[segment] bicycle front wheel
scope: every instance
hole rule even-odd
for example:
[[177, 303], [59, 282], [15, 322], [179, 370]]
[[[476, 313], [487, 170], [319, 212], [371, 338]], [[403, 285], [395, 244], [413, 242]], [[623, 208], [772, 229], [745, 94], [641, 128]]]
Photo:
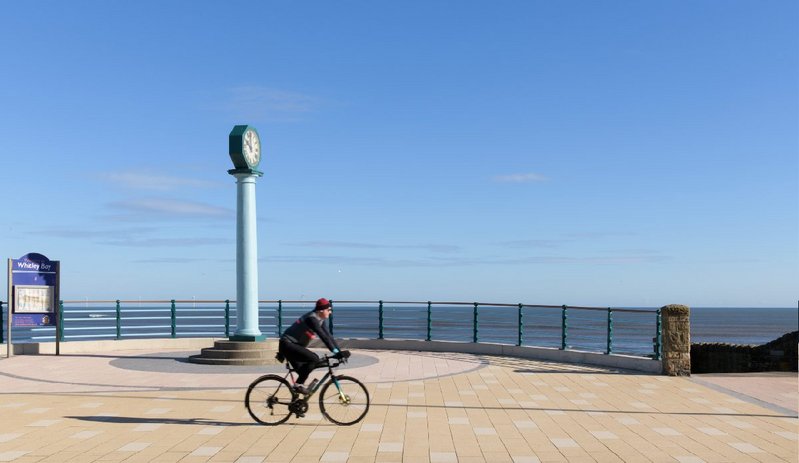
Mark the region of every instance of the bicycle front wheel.
[[276, 425], [285, 422], [291, 415], [289, 406], [296, 397], [296, 393], [292, 389], [288, 381], [278, 375], [265, 375], [255, 380], [249, 387], [246, 393], [245, 402], [248, 411], [252, 418], [259, 423], [266, 425]]
[[366, 387], [357, 379], [343, 375], [333, 377], [321, 390], [319, 401], [321, 412], [331, 422], [341, 425], [351, 425], [361, 421], [368, 411], [370, 399]]

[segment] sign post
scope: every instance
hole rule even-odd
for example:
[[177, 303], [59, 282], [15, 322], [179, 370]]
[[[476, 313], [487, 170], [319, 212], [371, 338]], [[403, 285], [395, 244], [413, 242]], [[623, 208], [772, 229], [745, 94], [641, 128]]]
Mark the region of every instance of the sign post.
[[12, 327], [23, 327], [56, 326], [56, 355], [60, 355], [60, 340], [57, 332], [60, 290], [60, 262], [50, 260], [42, 254], [34, 253], [29, 253], [17, 259], [8, 259], [8, 296], [9, 302], [7, 328], [7, 357], [12, 356]]
[[10, 358], [12, 354], [12, 348], [11, 350], [12, 340], [11, 320], [12, 316], [11, 304], [12, 288], [12, 259], [8, 259], [7, 272], [7, 337], [6, 341], [7, 353], [7, 358]]

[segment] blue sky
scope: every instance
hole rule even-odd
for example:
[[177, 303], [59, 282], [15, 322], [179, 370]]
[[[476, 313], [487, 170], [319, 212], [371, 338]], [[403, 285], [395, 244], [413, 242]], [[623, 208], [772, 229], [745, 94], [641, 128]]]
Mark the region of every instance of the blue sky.
[[264, 175], [257, 184], [260, 298], [266, 299], [340, 299], [439, 300], [615, 306], [658, 306], [674, 302], [695, 306], [794, 306], [799, 296], [799, 135], [799, 41], [796, 34], [796, 1], [584, 2], [381, 2], [40, 1], [5, 3], [0, 18], [0, 155], [3, 161], [0, 248], [8, 259], [35, 251], [62, 262], [62, 298], [235, 298], [235, 179], [228, 174], [227, 135], [235, 124], [253, 124], [262, 136]]

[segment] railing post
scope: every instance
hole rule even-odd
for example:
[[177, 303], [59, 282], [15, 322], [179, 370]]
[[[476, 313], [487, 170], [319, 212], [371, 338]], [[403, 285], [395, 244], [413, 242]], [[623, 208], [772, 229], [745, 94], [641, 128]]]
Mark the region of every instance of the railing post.
[[656, 333], [654, 350], [654, 354], [655, 360], [661, 360], [662, 354], [662, 325], [661, 310], [659, 307], [656, 312]]
[[384, 339], [384, 325], [383, 327], [384, 320], [383, 301], [381, 300], [379, 301], [378, 314], [378, 339]]
[[[333, 317], [333, 312], [331, 309], [330, 315], [328, 319], [328, 323], [329, 329], [331, 336], [334, 334]], [[332, 310], [333, 304], [333, 300], [330, 300], [329, 302]]]
[[478, 303], [474, 301], [473, 318], [473, 342], [476, 343], [478, 342], [478, 330], [479, 332], [478, 325]]
[[567, 306], [563, 304], [562, 309], [562, 337], [561, 350], [566, 350], [568, 343], [567, 344], [568, 330], [568, 323]]
[[519, 302], [518, 307], [518, 335], [517, 346], [521, 346], [523, 343], [523, 304]]
[[64, 341], [63, 313], [64, 305], [62, 299], [59, 302], [59, 310], [57, 320], [57, 333], [59, 342]]
[[230, 303], [229, 299], [225, 299], [225, 337], [229, 337], [230, 319]]
[[427, 306], [427, 334], [426, 339], [427, 341], [431, 341], [432, 322], [431, 313], [431, 301], [428, 301]]
[[278, 329], [277, 337], [279, 338], [282, 334], [282, 300], [278, 300], [277, 322], [277, 331]]
[[171, 336], [172, 338], [176, 338], [176, 310], [175, 301], [173, 298], [171, 301]]
[[4, 302], [0, 301], [0, 344], [4, 343], [4, 331], [5, 327], [3, 315], [3, 303]]
[[613, 312], [611, 308], [608, 308], [607, 323], [607, 345], [606, 354], [612, 354], [613, 330]]
[[116, 338], [117, 340], [121, 339], [121, 314], [120, 301], [116, 299]]

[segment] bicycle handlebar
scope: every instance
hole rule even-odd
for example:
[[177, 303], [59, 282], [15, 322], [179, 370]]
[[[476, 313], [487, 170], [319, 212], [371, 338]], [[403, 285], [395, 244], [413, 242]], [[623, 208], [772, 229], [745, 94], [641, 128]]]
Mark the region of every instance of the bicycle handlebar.
[[[347, 363], [348, 358], [344, 357], [345, 358], [338, 358], [334, 356], [325, 355], [320, 362], [323, 366], [328, 366], [331, 368], [335, 368], [343, 364]], [[337, 361], [335, 364], [331, 363], [331, 360]]]

